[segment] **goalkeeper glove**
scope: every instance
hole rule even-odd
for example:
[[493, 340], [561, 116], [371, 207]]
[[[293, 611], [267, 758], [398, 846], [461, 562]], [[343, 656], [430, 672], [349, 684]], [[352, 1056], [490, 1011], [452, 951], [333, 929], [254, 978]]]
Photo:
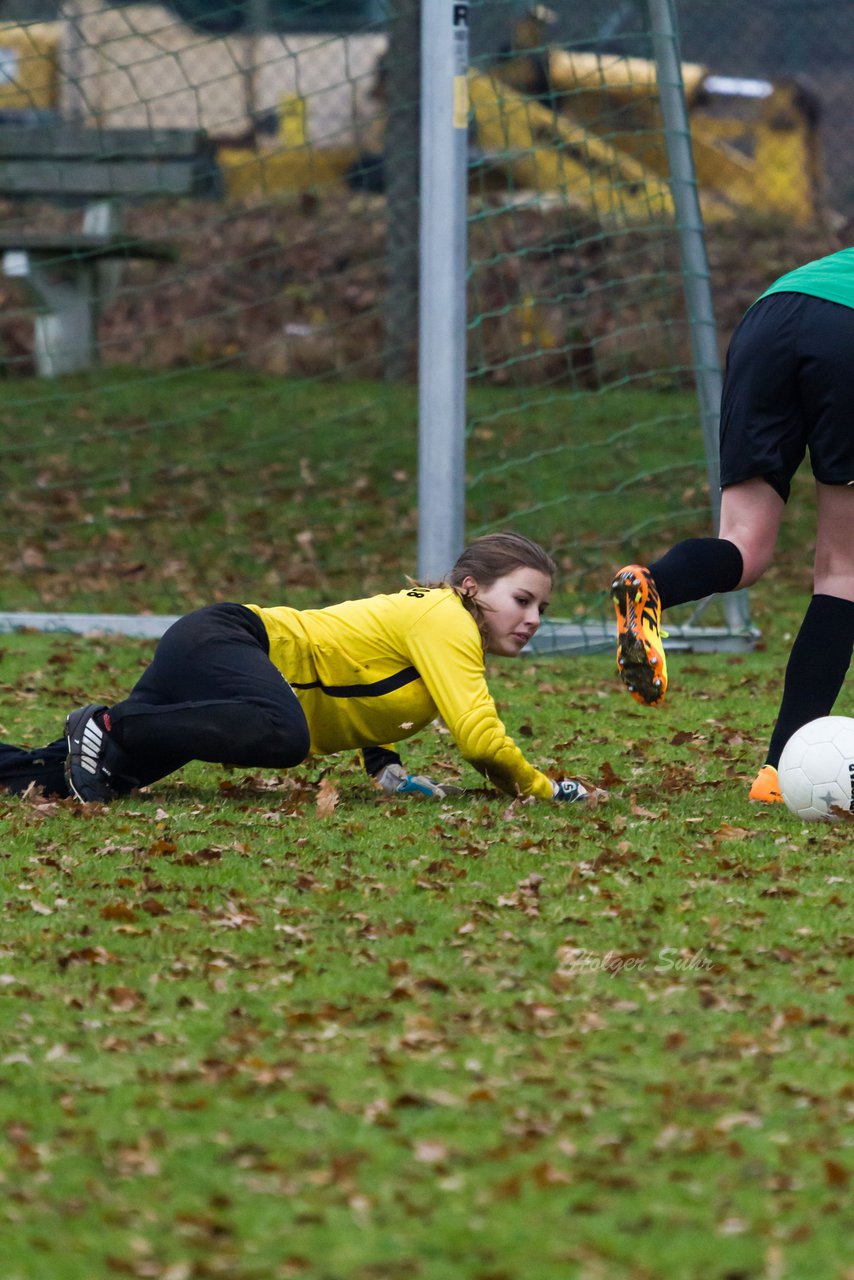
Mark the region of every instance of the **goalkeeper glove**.
[[401, 764], [394, 763], [385, 766], [382, 770], [373, 775], [375, 780], [385, 795], [418, 795], [440, 799], [462, 795], [462, 789], [451, 784], [437, 783], [422, 775], [409, 775]]
[[556, 801], [573, 803], [586, 800], [589, 794], [588, 790], [579, 782], [574, 780], [552, 781], [553, 797]]

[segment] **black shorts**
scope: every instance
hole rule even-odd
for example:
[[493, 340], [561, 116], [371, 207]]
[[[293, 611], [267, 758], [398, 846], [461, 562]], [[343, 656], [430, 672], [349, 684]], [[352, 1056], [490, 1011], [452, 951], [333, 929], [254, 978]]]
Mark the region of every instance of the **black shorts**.
[[792, 479], [808, 449], [814, 478], [827, 485], [854, 485], [854, 309], [800, 293], [778, 293], [761, 300], [745, 314], [732, 336], [727, 357], [721, 409], [720, 468], [722, 488], [758, 477], [764, 478], [787, 502]]

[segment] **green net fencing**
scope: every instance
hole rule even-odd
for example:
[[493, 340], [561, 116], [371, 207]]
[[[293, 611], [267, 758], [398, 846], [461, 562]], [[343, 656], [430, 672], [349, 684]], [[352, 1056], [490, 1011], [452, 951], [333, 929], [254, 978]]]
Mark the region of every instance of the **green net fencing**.
[[[378, 5], [111, 5], [75, 0], [42, 21], [7, 22], [0, 33], [0, 368], [4, 381], [0, 439], [0, 596], [7, 611], [168, 616], [214, 599], [324, 603], [348, 594], [396, 588], [416, 564], [418, 207], [419, 50], [417, 0]], [[613, 566], [711, 526], [708, 483], [646, 5], [589, 5], [582, 15], [483, 0], [471, 6], [467, 368], [467, 531], [516, 526], [553, 549], [564, 573], [554, 612], [604, 620], [603, 592]], [[705, 219], [738, 246], [742, 217], [771, 218], [800, 243], [819, 235], [813, 180], [802, 164], [785, 206], [755, 208], [769, 162], [797, 165], [796, 144], [809, 145], [809, 119], [795, 112], [797, 127], [772, 131], [764, 99], [705, 85], [706, 71], [685, 70], [693, 134], [704, 146], [698, 180]], [[731, 311], [752, 300], [748, 277]]]

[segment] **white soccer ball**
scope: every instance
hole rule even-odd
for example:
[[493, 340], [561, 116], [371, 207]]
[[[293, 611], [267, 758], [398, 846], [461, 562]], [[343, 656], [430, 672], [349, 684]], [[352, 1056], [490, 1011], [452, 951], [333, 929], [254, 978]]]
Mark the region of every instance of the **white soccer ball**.
[[834, 809], [854, 814], [854, 719], [842, 716], [827, 716], [815, 720], [800, 728], [788, 741], [782, 753], [778, 768], [780, 789], [786, 805], [797, 816], [806, 821], [833, 820], [839, 816]]

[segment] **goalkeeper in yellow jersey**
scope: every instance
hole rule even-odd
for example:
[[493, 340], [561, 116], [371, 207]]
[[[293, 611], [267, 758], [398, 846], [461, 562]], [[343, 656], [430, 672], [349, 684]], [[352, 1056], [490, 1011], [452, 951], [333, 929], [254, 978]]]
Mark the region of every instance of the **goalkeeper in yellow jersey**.
[[460, 557], [445, 582], [311, 610], [217, 603], [180, 618], [161, 638], [150, 665], [125, 700], [109, 707], [92, 703], [67, 716], [65, 738], [36, 751], [0, 746], [0, 786], [18, 792], [34, 781], [47, 793], [103, 803], [153, 782], [195, 760], [256, 768], [288, 769], [309, 758], [361, 747], [366, 769], [386, 794], [444, 797], [456, 789], [407, 772], [394, 746], [441, 716], [465, 759], [506, 795], [570, 802], [584, 800], [588, 793], [579, 781], [554, 781], [529, 763], [503, 727], [485, 679], [485, 654], [514, 658], [535, 634], [550, 599], [555, 563], [539, 545], [515, 533], [496, 533], [477, 539]]

